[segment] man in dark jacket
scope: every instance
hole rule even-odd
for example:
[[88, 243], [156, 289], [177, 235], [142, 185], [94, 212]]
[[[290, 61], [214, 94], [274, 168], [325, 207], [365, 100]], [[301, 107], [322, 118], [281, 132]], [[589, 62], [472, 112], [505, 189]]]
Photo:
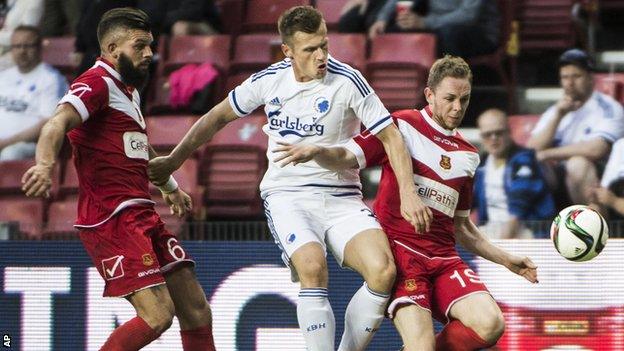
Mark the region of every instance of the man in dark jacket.
[[486, 225], [486, 231], [491, 238], [529, 238], [533, 236], [543, 236], [546, 232], [539, 229], [537, 233], [533, 233], [521, 222], [528, 221], [551, 220], [555, 213], [554, 201], [535, 156], [534, 151], [515, 144], [511, 138], [506, 114], [502, 111], [497, 109], [490, 109], [480, 115], [477, 122], [486, 156], [482, 160], [481, 164], [475, 175], [475, 181], [474, 202], [479, 214], [479, 225]]

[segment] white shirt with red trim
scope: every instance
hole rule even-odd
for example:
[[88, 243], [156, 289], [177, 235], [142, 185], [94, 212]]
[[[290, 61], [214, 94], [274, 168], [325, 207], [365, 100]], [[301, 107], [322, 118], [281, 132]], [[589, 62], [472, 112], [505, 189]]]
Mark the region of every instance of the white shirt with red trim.
[[432, 119], [430, 109], [427, 107], [421, 110], [404, 110], [393, 113], [394, 120], [402, 134], [412, 159], [414, 180], [418, 194], [422, 200], [432, 211], [434, 216], [429, 233], [416, 234], [414, 227], [402, 217], [400, 209], [400, 198], [397, 180], [379, 139], [365, 132], [352, 139], [345, 147], [357, 157], [360, 168], [376, 165], [382, 165], [382, 173], [374, 208], [379, 221], [389, 238], [431, 257], [439, 257], [456, 256], [454, 232], [454, 216], [468, 217], [471, 208], [473, 188], [473, 176], [479, 164], [478, 150], [471, 144], [456, 130], [447, 130], [443, 128]]
[[69, 103], [77, 110], [83, 120], [82, 124], [72, 130], [68, 134], [73, 150], [74, 161], [79, 179], [79, 193], [77, 227], [95, 227], [105, 222], [124, 208], [138, 204], [154, 204], [150, 199], [148, 186], [147, 165], [149, 158], [147, 133], [145, 129], [146, 125], [140, 109], [140, 98], [137, 90], [124, 84], [119, 73], [105, 59], [99, 58], [95, 65], [73, 81], [68, 92], [58, 104]]

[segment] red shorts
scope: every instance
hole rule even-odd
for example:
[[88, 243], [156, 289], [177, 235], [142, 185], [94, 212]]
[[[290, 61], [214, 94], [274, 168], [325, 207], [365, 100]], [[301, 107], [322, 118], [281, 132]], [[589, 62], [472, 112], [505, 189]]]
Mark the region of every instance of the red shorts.
[[430, 311], [435, 319], [443, 323], [448, 321], [447, 316], [453, 304], [466, 296], [477, 293], [489, 292], [478, 276], [459, 256], [449, 257], [429, 257], [393, 240], [391, 245], [397, 269], [397, 274], [390, 305], [388, 309], [388, 313], [391, 319], [397, 309], [406, 304], [415, 304]]
[[175, 235], [166, 230], [164, 224], [152, 206], [137, 206], [126, 208], [98, 227], [81, 229], [79, 235], [86, 250], [105, 282], [103, 296], [122, 297], [139, 290], [166, 283], [162, 275], [172, 270], [176, 266], [182, 263], [194, 265], [194, 261], [184, 250]]

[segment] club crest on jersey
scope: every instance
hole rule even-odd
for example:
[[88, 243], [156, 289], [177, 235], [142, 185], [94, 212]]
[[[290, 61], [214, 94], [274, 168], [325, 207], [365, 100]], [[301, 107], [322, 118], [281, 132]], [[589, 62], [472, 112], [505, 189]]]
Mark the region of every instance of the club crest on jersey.
[[287, 238], [287, 244], [291, 244], [296, 240], [296, 236], [295, 233], [290, 233]]
[[441, 155], [441, 159], [439, 163], [440, 167], [444, 169], [445, 170], [450, 170], [451, 168], [451, 158], [445, 155]]
[[154, 262], [153, 258], [152, 258], [151, 254], [147, 253], [143, 255], [142, 256], [142, 263], [146, 266], [151, 266]]
[[412, 291], [416, 290], [417, 286], [417, 284], [415, 280], [413, 279], [409, 279], [405, 281], [405, 287], [406, 291]]
[[319, 97], [315, 100], [314, 107], [315, 111], [318, 113], [322, 116], [324, 115], [329, 111], [330, 107], [330, 103], [328, 99], [324, 97]]

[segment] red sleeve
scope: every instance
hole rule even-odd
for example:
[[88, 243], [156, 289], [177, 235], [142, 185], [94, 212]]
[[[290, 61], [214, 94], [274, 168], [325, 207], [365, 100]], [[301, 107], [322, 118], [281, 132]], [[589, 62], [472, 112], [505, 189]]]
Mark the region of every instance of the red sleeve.
[[466, 180], [462, 186], [459, 196], [459, 200], [455, 212], [455, 214], [459, 216], [465, 217], [469, 216], [472, 205], [473, 192], [473, 188], [474, 178], [471, 177], [466, 179]]
[[108, 105], [108, 87], [102, 76], [87, 73], [79, 77], [73, 81], [67, 93], [58, 103], [69, 103], [78, 111], [83, 121], [86, 120]]

